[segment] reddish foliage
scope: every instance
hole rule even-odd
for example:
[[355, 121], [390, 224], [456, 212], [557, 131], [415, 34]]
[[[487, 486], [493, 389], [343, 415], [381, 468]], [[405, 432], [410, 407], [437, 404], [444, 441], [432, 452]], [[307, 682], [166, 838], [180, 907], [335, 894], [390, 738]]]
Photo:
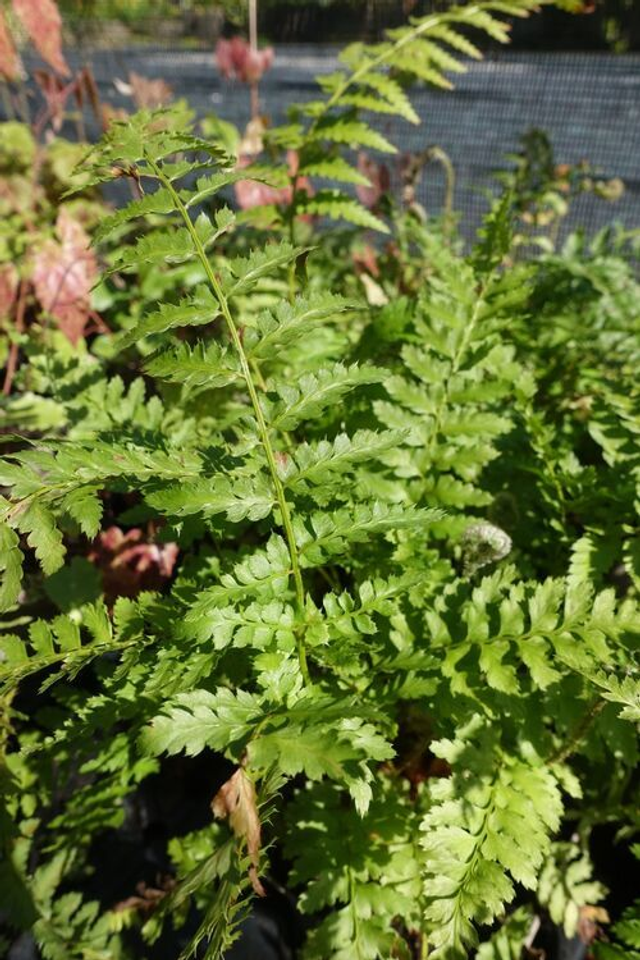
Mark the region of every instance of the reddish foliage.
[[53, 73], [45, 70], [34, 70], [33, 76], [43, 95], [45, 102], [45, 109], [36, 121], [36, 129], [42, 129], [49, 120], [54, 131], [59, 132], [62, 126], [64, 119], [66, 103], [70, 95], [76, 92], [76, 81], [66, 83]]
[[34, 256], [32, 278], [37, 298], [44, 310], [52, 316], [63, 333], [75, 345], [84, 332], [90, 313], [90, 291], [98, 276], [98, 268], [95, 255], [89, 247], [89, 237], [80, 223], [72, 217], [65, 207], [61, 207], [56, 222], [57, 240], [47, 239], [40, 245]]
[[152, 914], [161, 902], [176, 886], [176, 880], [168, 875], [158, 878], [159, 887], [153, 887], [142, 881], [136, 884], [136, 894], [116, 903], [113, 908], [114, 912], [137, 911], [144, 915]]
[[119, 596], [136, 596], [140, 591], [158, 589], [171, 576], [177, 559], [179, 549], [176, 543], [157, 544], [151, 541], [140, 528], [133, 528], [125, 533], [118, 526], [112, 526], [99, 533], [87, 558], [101, 569], [105, 594], [108, 602], [112, 601]]
[[91, 67], [85, 66], [76, 74], [76, 89], [74, 92], [79, 108], [83, 107], [86, 99], [97, 119], [101, 119], [101, 104], [98, 90]]
[[95, 80], [89, 66], [79, 70], [71, 81], [64, 81], [53, 73], [49, 71], [36, 69], [32, 74], [42, 93], [45, 101], [45, 106], [36, 118], [34, 126], [36, 135], [40, 134], [50, 121], [54, 131], [59, 133], [65, 118], [65, 111], [68, 98], [72, 95], [81, 111], [87, 101], [90, 105], [97, 119], [102, 121], [102, 112]]
[[16, 268], [11, 264], [7, 263], [5, 264], [0, 264], [0, 319], [4, 319], [10, 317], [14, 305], [17, 297], [19, 282], [19, 277]]
[[249, 84], [258, 82], [266, 71], [271, 68], [274, 60], [274, 52], [272, 47], [268, 47], [261, 50], [254, 50], [247, 41], [240, 37], [235, 37], [230, 40], [220, 39], [217, 44], [215, 53], [217, 65], [223, 77], [230, 79], [236, 79]]
[[274, 204], [286, 203], [290, 196], [291, 187], [276, 188], [254, 180], [243, 180], [237, 182], [234, 187], [236, 199], [240, 208], [244, 210]]
[[[242, 180], [235, 184], [235, 194], [238, 205], [242, 209], [249, 209], [269, 205], [285, 205], [291, 202], [293, 195], [293, 189], [290, 183], [282, 187], [274, 187], [258, 181], [248, 180]], [[299, 165], [299, 160], [297, 152], [290, 149], [287, 153], [287, 162], [290, 176], [295, 176]], [[307, 177], [299, 177], [296, 182], [297, 191], [312, 196], [313, 188]], [[250, 164], [252, 158], [248, 156], [241, 156], [238, 162], [239, 169]]]
[[369, 179], [371, 186], [367, 187], [360, 185], [356, 187], [357, 196], [364, 205], [370, 209], [375, 208], [383, 194], [390, 190], [390, 175], [388, 167], [383, 164], [379, 164], [361, 151], [358, 156], [358, 171]]
[[140, 109], [154, 109], [164, 105], [172, 99], [173, 92], [171, 86], [162, 79], [150, 79], [131, 71], [129, 75], [129, 83], [132, 96], [136, 105]]
[[19, 79], [21, 68], [20, 62], [3, 10], [0, 6], [0, 76], [10, 81], [15, 81]]
[[12, 0], [13, 9], [35, 47], [41, 56], [54, 70], [65, 76], [70, 76], [70, 70], [62, 52], [62, 41], [61, 18], [56, 3], [52, 0]]

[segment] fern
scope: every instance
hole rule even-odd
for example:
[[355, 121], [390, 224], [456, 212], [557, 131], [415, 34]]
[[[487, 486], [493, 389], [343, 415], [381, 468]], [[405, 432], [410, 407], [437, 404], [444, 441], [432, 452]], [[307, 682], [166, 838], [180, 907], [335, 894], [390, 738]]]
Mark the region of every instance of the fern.
[[582, 850], [575, 844], [555, 843], [552, 848], [551, 855], [543, 867], [539, 876], [537, 893], [539, 902], [548, 910], [552, 920], [559, 926], [563, 927], [565, 934], [569, 939], [577, 934], [581, 908], [595, 905], [604, 898], [605, 892], [603, 885], [593, 879], [593, 868], [587, 851]]
[[529, 888], [535, 887], [538, 871], [552, 834], [557, 830], [562, 809], [560, 793], [555, 776], [541, 765], [532, 766], [516, 757], [508, 757], [498, 752], [492, 756], [491, 735], [482, 735], [482, 727], [473, 719], [458, 735], [455, 741], [441, 741], [431, 746], [435, 753], [447, 760], [453, 769], [453, 778], [442, 780], [432, 791], [434, 804], [422, 824], [428, 874], [425, 882], [426, 916], [436, 957], [463, 957], [468, 946], [477, 944], [473, 922], [490, 923], [514, 897], [513, 880]]
[[528, 0], [509, 0], [505, 3], [482, 2], [465, 6], [454, 6], [445, 12], [411, 19], [409, 25], [389, 31], [385, 40], [370, 49], [358, 42], [342, 51], [340, 69], [322, 79], [320, 83], [326, 98], [296, 105], [291, 110], [291, 123], [271, 132], [267, 137], [276, 145], [290, 145], [299, 152], [299, 170], [292, 179], [293, 196], [288, 218], [291, 224], [299, 209], [334, 219], [344, 219], [353, 224], [386, 232], [386, 225], [343, 191], [322, 192], [310, 199], [297, 189], [297, 176], [313, 173], [320, 151], [323, 155], [321, 176], [340, 182], [353, 182], [352, 178], [344, 176], [344, 162], [335, 148], [344, 145], [350, 148], [365, 147], [386, 153], [395, 153], [395, 146], [377, 130], [359, 117], [361, 111], [371, 114], [390, 114], [415, 124], [419, 121], [403, 86], [408, 82], [423, 82], [448, 90], [453, 86], [445, 74], [463, 72], [465, 68], [459, 57], [481, 58], [479, 49], [465, 34], [470, 27], [500, 43], [508, 42], [509, 25], [498, 16], [526, 16], [536, 7]]
[[[442, 87], [479, 51], [473, 31], [505, 42], [509, 17], [530, 12], [530, 0], [495, 0], [414, 19], [373, 47], [350, 46], [335, 73], [321, 78], [319, 98], [291, 108], [288, 125], [263, 132], [272, 166], [239, 167], [218, 142], [194, 133], [181, 108], [114, 121], [83, 163], [93, 184], [130, 179], [137, 199], [100, 221], [95, 236], [105, 250], [107, 277], [99, 289], [115, 333], [54, 354], [29, 333], [28, 358], [4, 407], [12, 433], [0, 469], [0, 684], [0, 760], [4, 764], [2, 842], [11, 869], [0, 868], [19, 929], [32, 927], [43, 956], [126, 956], [128, 925], [153, 945], [167, 924], [197, 918], [180, 956], [221, 960], [271, 876], [294, 893], [309, 924], [302, 954], [311, 958], [516, 957], [537, 910], [570, 928], [580, 907], [603, 895], [584, 852], [590, 829], [601, 820], [633, 826], [631, 790], [640, 691], [637, 662], [637, 398], [628, 353], [637, 321], [636, 282], [621, 252], [569, 250], [514, 263], [514, 194], [507, 192], [493, 204], [470, 254], [462, 254], [450, 220], [439, 226], [386, 198], [373, 212], [340, 187], [368, 185], [349, 152], [355, 147], [394, 152], [370, 116], [417, 122], [408, 88], [424, 81]], [[175, 874], [154, 893], [155, 910], [125, 889], [120, 910], [107, 913], [74, 892], [95, 867], [93, 841], [123, 822], [125, 801], [151, 773], [192, 769], [196, 758], [226, 775], [213, 800], [214, 823], [169, 841]], [[228, 188], [252, 177], [285, 190], [269, 228], [228, 208]], [[391, 234], [391, 247], [364, 251], [353, 230], [326, 226], [322, 218]], [[298, 152], [297, 173], [284, 176], [283, 148]], [[618, 930], [635, 950], [633, 922]], [[582, 846], [561, 840], [570, 822]], [[301, 178], [329, 181], [314, 193]]]

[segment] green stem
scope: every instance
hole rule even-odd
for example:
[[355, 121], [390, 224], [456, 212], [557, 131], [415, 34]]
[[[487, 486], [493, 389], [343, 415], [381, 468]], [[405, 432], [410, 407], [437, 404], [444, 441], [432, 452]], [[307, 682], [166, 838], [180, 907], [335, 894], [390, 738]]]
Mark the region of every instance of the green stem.
[[[304, 615], [305, 603], [305, 593], [296, 541], [288, 502], [278, 472], [277, 464], [269, 433], [253, 378], [250, 364], [246, 354], [226, 297], [209, 261], [208, 257], [187, 210], [171, 182], [154, 162], [149, 161], [151, 167], [159, 180], [171, 195], [175, 208], [179, 212], [191, 238], [197, 256], [204, 270], [210, 285], [218, 302], [230, 336], [239, 359], [242, 373], [246, 383], [258, 427], [259, 436], [264, 450], [282, 519], [282, 523], [290, 556], [298, 609], [301, 621]], [[311, 683], [308, 667], [304, 639], [298, 629], [297, 640], [298, 656], [302, 675], [306, 684]]]
[[589, 730], [592, 724], [606, 705], [606, 701], [598, 697], [594, 700], [569, 737], [567, 741], [550, 756], [547, 761], [547, 765], [551, 766], [557, 763], [563, 763], [571, 757]]
[[453, 207], [455, 187], [455, 169], [449, 156], [441, 147], [435, 146], [429, 149], [428, 154], [428, 159], [439, 163], [443, 169], [445, 176], [445, 190], [443, 204], [443, 231], [446, 243], [449, 243], [453, 221]]
[[429, 943], [427, 934], [423, 931], [421, 934], [420, 956], [420, 960], [428, 960], [429, 952]]
[[354, 942], [356, 949], [356, 954], [357, 960], [363, 960], [360, 946], [361, 942], [360, 923], [360, 919], [358, 913], [356, 901], [356, 885], [353, 871], [350, 866], [347, 868], [349, 892], [349, 901], [352, 917]]

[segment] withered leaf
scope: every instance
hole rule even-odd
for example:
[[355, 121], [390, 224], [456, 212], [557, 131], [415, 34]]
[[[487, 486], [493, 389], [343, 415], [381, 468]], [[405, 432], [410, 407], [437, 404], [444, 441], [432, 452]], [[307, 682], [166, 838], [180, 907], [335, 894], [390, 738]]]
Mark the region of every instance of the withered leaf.
[[259, 858], [261, 838], [261, 827], [258, 813], [255, 786], [243, 768], [239, 768], [222, 786], [213, 799], [211, 805], [215, 817], [222, 819], [229, 818], [229, 822], [235, 836], [245, 841], [251, 864], [249, 874], [254, 891], [260, 896], [265, 896], [266, 892], [258, 877]]

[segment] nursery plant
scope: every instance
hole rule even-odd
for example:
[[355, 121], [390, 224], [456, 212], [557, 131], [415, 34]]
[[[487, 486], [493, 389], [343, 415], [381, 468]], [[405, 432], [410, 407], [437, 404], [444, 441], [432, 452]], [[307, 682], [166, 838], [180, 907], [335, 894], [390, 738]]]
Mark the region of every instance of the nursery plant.
[[[250, 163], [229, 151], [229, 141], [190, 128], [182, 111], [143, 112], [112, 125], [82, 163], [85, 188], [128, 182], [136, 198], [99, 221], [92, 234], [98, 247], [110, 236], [102, 294], [116, 335], [84, 338], [60, 353], [43, 337], [15, 373], [16, 394], [27, 386], [56, 412], [47, 425], [4, 432], [1, 513], [0, 749], [2, 753], [2, 912], [7, 946], [20, 931], [30, 931], [46, 960], [152, 957], [175, 929], [181, 957], [223, 958], [257, 899], [290, 895], [305, 923], [300, 955], [311, 960], [518, 958], [533, 944], [537, 921], [546, 913], [571, 936], [589, 923], [607, 958], [638, 947], [634, 913], [606, 933], [606, 889], [590, 863], [590, 833], [605, 822], [625, 844], [637, 831], [638, 611], [638, 326], [640, 307], [635, 235], [610, 229], [589, 242], [577, 235], [524, 259], [517, 237], [522, 204], [515, 182], [496, 200], [471, 251], [412, 203], [393, 201], [381, 177], [366, 206], [349, 191], [374, 187], [353, 150], [395, 151], [371, 115], [417, 121], [407, 91], [416, 80], [445, 86], [463, 56], [480, 56], [472, 30], [506, 41], [505, 16], [529, 13], [530, 0], [499, 0], [416, 18], [378, 45], [348, 47], [336, 72], [321, 79], [319, 98], [291, 108], [288, 125], [262, 130]], [[179, 818], [166, 849], [172, 868], [105, 898], [95, 844], [125, 828], [133, 797], [163, 771], [178, 776], [215, 769], [218, 783], [201, 805], [198, 828]], [[247, 181], [269, 186], [268, 203], [235, 213], [229, 206], [230, 187]]]

